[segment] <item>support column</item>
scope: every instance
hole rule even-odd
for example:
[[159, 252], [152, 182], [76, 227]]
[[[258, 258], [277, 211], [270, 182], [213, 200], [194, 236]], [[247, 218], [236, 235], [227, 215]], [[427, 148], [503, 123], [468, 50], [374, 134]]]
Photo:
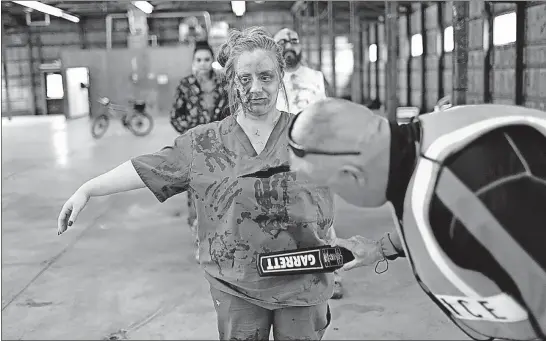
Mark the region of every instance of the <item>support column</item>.
[[311, 12], [311, 5], [308, 1], [306, 4], [305, 15], [305, 19], [302, 31], [304, 31], [306, 49], [306, 53], [305, 55], [308, 61], [309, 62], [310, 62], [311, 56], [311, 35], [312, 37], [311, 30], [312, 30], [310, 26], [311, 26], [312, 19]]
[[412, 34], [411, 27], [411, 17], [412, 9], [411, 5], [406, 6], [406, 14], [407, 18], [406, 23], [406, 41], [408, 45], [407, 56], [407, 68], [406, 89], [407, 101], [406, 105], [411, 107], [412, 103], [412, 81], [411, 83], [412, 75], [412, 64], [411, 43], [411, 38]]
[[379, 40], [379, 23], [376, 22], [374, 25], [374, 39], [376, 46], [377, 55], [377, 59], [375, 63], [375, 77], [376, 99], [379, 104], [380, 105], [385, 103], [381, 103], [380, 92], [380, 65], [382, 57], [383, 59], [381, 46]]
[[362, 46], [359, 38], [360, 34], [360, 22], [357, 10], [358, 2], [351, 1], [349, 2], [350, 10], [350, 31], [351, 43], [353, 47], [353, 73], [351, 79], [351, 100], [356, 103], [362, 103], [362, 57], [361, 59], [362, 51]]
[[483, 29], [487, 38], [485, 42], [483, 47], [484, 51], [484, 68], [483, 91], [483, 99], [484, 103], [492, 103], [491, 79], [492, 73], [492, 68], [493, 40], [493, 13], [492, 6], [491, 2], [487, 1], [484, 4]]
[[444, 16], [445, 4], [441, 2], [437, 2], [437, 16], [438, 20], [437, 24], [438, 36], [439, 37], [438, 41], [440, 45], [438, 51], [438, 97], [443, 99], [445, 90], [444, 89], [444, 80], [445, 58], [445, 54], [444, 45], [445, 41], [444, 30]]
[[358, 45], [360, 48], [360, 62], [361, 68], [359, 76], [359, 81], [361, 92], [361, 104], [364, 104], [367, 99], [368, 95], [365, 88], [364, 83], [364, 77], [370, 77], [366, 74], [367, 66], [367, 62], [368, 48], [366, 40], [364, 39], [365, 29], [365, 24], [360, 18], [357, 13], [358, 25], [359, 28]]
[[420, 17], [421, 21], [420, 25], [421, 29], [422, 47], [421, 64], [421, 105], [420, 112], [427, 112], [427, 80], [427, 57], [429, 52], [428, 49], [427, 39], [426, 20], [426, 7], [424, 3], [420, 3], [420, 10], [421, 14]]
[[466, 104], [466, 97], [468, 86], [468, 35], [469, 2], [463, 1], [453, 1], [453, 17], [454, 39], [453, 62], [453, 105], [462, 105]]
[[7, 72], [7, 63], [8, 61], [6, 51], [7, 53], [7, 48], [6, 43], [7, 41], [5, 33], [5, 27], [2, 22], [2, 29], [1, 33], [2, 37], [1, 42], [2, 47], [1, 49], [2, 63], [3, 71], [2, 69], [4, 82], [5, 83], [6, 95], [4, 99], [6, 103], [7, 112], [9, 120], [13, 119], [12, 118], [12, 112], [10, 92], [9, 83], [8, 79], [9, 75]]
[[515, 105], [523, 105], [525, 100], [524, 91], [524, 71], [525, 63], [524, 59], [525, 37], [526, 4], [525, 2], [516, 2], [516, 39], [515, 46], [516, 50], [515, 65]]
[[[40, 83], [41, 95], [40, 99], [40, 103], [36, 102], [36, 115], [48, 115], [47, 97], [45, 89], [46, 87], [46, 79], [43, 72], [42, 73], [38, 67], [37, 73], [39, 77], [38, 79]], [[36, 34], [36, 45], [33, 47], [37, 47], [37, 59], [40, 65], [44, 63], [43, 48], [44, 46], [40, 34]]]
[[337, 97], [337, 90], [336, 73], [335, 60], [336, 54], [335, 37], [334, 22], [333, 24], [334, 10], [333, 1], [328, 1], [328, 32], [330, 43], [331, 61], [332, 83], [330, 86], [333, 92], [332, 97]]
[[395, 0], [386, 2], [385, 17], [385, 32], [387, 48], [386, 75], [386, 83], [385, 106], [387, 118], [392, 122], [396, 122], [396, 110], [398, 106], [398, 98], [397, 94], [398, 80], [398, 48], [399, 44], [398, 33], [398, 4]]
[[29, 54], [29, 68], [30, 74], [31, 90], [33, 103], [32, 104], [31, 111], [34, 115], [38, 115], [37, 106], [36, 78], [36, 71], [34, 65], [33, 48], [34, 45], [32, 27], [27, 25], [27, 29], [28, 45], [27, 43]]
[[80, 45], [81, 49], [86, 49], [88, 48], [86, 39], [85, 28], [85, 17], [81, 17], [83, 18], [80, 18], [80, 22], [78, 23], [79, 33]]
[[371, 95], [372, 86], [371, 83], [372, 63], [370, 60], [370, 55], [369, 50], [372, 43], [371, 28], [372, 23], [366, 22], [366, 43], [367, 41], [366, 48], [367, 52], [366, 55], [368, 56], [367, 61], [367, 71], [366, 69], [367, 76], [368, 82], [367, 80], [367, 85], [368, 97], [367, 102], [371, 103], [374, 99]]
[[323, 63], [323, 59], [322, 52], [323, 54], [322, 41], [322, 29], [320, 23], [320, 14], [319, 3], [318, 1], [314, 1], [315, 23], [316, 24], [315, 28], [317, 33], [318, 49], [318, 70], [322, 71]]

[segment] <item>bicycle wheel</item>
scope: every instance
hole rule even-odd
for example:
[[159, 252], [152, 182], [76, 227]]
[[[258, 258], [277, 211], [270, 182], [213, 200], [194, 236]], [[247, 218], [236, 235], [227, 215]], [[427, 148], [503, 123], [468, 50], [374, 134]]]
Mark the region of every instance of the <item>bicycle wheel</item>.
[[93, 137], [97, 139], [102, 137], [106, 132], [109, 126], [109, 124], [110, 120], [108, 116], [103, 114], [98, 116], [93, 119], [91, 127], [91, 133]]
[[152, 131], [154, 124], [153, 118], [149, 114], [145, 113], [134, 113], [129, 119], [128, 126], [130, 130], [134, 135], [139, 136], [146, 136]]

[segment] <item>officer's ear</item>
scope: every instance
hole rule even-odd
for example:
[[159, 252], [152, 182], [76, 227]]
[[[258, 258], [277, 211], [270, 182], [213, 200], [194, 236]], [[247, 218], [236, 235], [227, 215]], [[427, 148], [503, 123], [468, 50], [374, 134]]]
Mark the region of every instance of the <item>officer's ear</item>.
[[339, 170], [337, 175], [339, 179], [344, 183], [351, 183], [358, 186], [362, 187], [366, 184], [366, 180], [363, 171], [359, 167], [349, 164], [347, 164], [342, 166]]

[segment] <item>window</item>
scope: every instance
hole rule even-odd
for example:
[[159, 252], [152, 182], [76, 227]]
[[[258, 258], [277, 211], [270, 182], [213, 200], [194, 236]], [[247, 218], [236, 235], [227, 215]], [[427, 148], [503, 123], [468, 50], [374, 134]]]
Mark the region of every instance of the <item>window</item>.
[[454, 48], [454, 37], [453, 26], [450, 26], [444, 29], [444, 52], [452, 52]]
[[505, 45], [516, 41], [516, 12], [512, 12], [507, 14], [499, 15], [493, 19], [493, 44], [496, 46]]
[[335, 55], [336, 72], [344, 74], [352, 74], [354, 66], [353, 45], [349, 41], [347, 36], [335, 36], [336, 57]]
[[62, 99], [64, 96], [64, 91], [63, 84], [62, 75], [57, 73], [46, 74], [46, 97], [49, 99]]
[[422, 35], [420, 34], [416, 34], [411, 37], [411, 56], [413, 57], [417, 57], [422, 55], [423, 51], [423, 46]]
[[486, 20], [484, 20], [483, 23], [483, 45], [484, 51], [487, 51], [489, 48], [490, 37], [489, 32], [489, 22]]
[[246, 6], [245, 1], [231, 1], [231, 5], [233, 13], [237, 16], [243, 16], [246, 11]]
[[375, 44], [373, 44], [369, 46], [369, 61], [372, 62], [376, 62], [377, 60], [377, 45]]

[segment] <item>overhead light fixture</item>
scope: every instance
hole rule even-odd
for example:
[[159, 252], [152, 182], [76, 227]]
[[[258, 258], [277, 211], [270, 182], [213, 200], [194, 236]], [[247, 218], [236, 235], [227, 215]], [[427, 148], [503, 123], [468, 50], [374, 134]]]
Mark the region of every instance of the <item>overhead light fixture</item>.
[[18, 4], [38, 11], [46, 14], [58, 17], [63, 18], [72, 22], [77, 23], [81, 20], [79, 18], [64, 11], [56, 7], [51, 6], [37, 1], [11, 1]]
[[147, 1], [132, 1], [133, 5], [138, 8], [145, 13], [148, 14], [152, 13], [154, 6]]
[[67, 20], [71, 21], [75, 23], [77, 23], [81, 20], [77, 17], [72, 15], [65, 12], [63, 12], [61, 16], [63, 18]]
[[233, 13], [237, 16], [243, 16], [246, 11], [246, 5], [245, 1], [231, 1], [231, 5]]

